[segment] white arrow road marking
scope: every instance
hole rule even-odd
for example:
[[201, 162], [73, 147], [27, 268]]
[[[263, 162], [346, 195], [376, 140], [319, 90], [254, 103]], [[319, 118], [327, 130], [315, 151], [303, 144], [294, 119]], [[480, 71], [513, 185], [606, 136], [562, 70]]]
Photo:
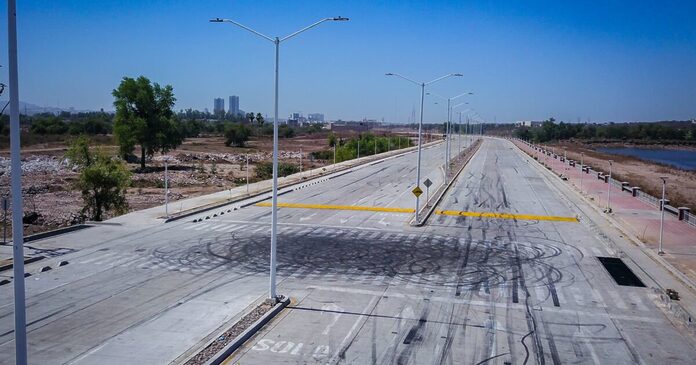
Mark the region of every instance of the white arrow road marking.
[[300, 217], [299, 221], [304, 221], [310, 219], [316, 215], [318, 213], [313, 213], [305, 217]]

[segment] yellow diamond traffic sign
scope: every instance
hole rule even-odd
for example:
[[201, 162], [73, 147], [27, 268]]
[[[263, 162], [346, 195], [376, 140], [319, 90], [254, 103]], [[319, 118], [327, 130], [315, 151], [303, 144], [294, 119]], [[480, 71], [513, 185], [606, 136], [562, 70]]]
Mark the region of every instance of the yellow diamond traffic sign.
[[413, 194], [417, 197], [419, 197], [423, 192], [419, 186], [416, 186], [412, 191]]

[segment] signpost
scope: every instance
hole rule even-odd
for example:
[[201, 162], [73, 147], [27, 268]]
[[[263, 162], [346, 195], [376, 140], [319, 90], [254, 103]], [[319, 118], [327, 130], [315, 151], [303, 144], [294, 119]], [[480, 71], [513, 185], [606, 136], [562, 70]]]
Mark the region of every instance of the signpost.
[[2, 197], [2, 208], [4, 212], [3, 223], [3, 245], [7, 244], [6, 243], [6, 236], [7, 216], [7, 211], [9, 207], [9, 203], [8, 196], [6, 195]]
[[417, 197], [419, 197], [423, 192], [421, 188], [417, 186], [412, 190], [412, 193]]
[[426, 188], [426, 205], [428, 204], [429, 198], [429, 188], [432, 184], [432, 181], [428, 179], [427, 178], [424, 182], [424, 184]]

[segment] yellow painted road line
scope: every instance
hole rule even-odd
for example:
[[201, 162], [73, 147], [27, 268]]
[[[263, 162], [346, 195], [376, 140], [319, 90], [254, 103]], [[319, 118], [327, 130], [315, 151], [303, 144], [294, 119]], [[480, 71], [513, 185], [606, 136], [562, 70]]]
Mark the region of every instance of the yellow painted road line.
[[[521, 214], [499, 213], [476, 212], [445, 210], [438, 210], [433, 213], [440, 215], [459, 216], [501, 219], [509, 219], [547, 221], [578, 222], [578, 218], [571, 217], [535, 215]], [[319, 209], [326, 210], [340, 210], [365, 211], [403, 213], [414, 213], [415, 209], [409, 208], [377, 207], [373, 206], [359, 206], [337, 205], [310, 204], [292, 203], [278, 203], [279, 208]], [[255, 206], [264, 207], [271, 207], [271, 202], [261, 202], [255, 204]]]
[[445, 210], [439, 210], [434, 213], [440, 215], [475, 217], [489, 218], [506, 219], [533, 220], [555, 221], [568, 222], [578, 222], [578, 218], [574, 217], [552, 216], [537, 215], [521, 214], [499, 213], [473, 212]]
[[[290, 208], [313, 209], [336, 210], [370, 211], [381, 212], [410, 213], [414, 213], [416, 209], [404, 208], [381, 207], [367, 206], [358, 206], [336, 205], [307, 204], [286, 203], [278, 203], [278, 208]], [[271, 202], [261, 202], [254, 205], [262, 207], [271, 207]]]

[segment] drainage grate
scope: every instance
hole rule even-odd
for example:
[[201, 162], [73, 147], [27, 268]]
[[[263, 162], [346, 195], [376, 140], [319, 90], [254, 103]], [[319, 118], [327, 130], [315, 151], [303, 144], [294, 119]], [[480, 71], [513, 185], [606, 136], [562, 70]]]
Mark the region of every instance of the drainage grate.
[[596, 257], [616, 282], [618, 285], [640, 287], [646, 287], [643, 283], [621, 259], [612, 257]]

